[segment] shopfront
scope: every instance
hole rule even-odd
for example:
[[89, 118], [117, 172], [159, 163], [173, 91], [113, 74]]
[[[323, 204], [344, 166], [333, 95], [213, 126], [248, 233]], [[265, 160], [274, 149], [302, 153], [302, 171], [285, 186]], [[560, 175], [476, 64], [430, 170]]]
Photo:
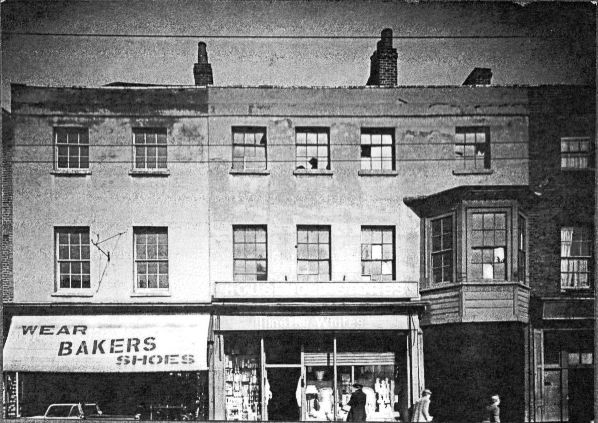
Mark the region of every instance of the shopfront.
[[210, 366], [212, 370], [211, 392], [214, 402], [212, 418], [218, 420], [263, 421], [346, 421], [349, 400], [355, 383], [363, 385], [367, 398], [367, 412], [369, 421], [396, 421], [407, 412], [409, 406], [423, 388], [423, 355], [417, 311], [398, 314], [366, 314], [314, 313], [307, 314], [303, 311], [286, 314], [245, 314], [237, 308], [238, 315], [216, 314], [214, 325], [215, 352]]
[[43, 415], [51, 404], [86, 403], [97, 403], [105, 415], [134, 416], [138, 414], [145, 420], [178, 420], [184, 415], [194, 419], [207, 419], [208, 403], [207, 341], [210, 315], [192, 314], [158, 315], [132, 315], [38, 316], [13, 316], [4, 349], [5, 399], [5, 417], [26, 417]]

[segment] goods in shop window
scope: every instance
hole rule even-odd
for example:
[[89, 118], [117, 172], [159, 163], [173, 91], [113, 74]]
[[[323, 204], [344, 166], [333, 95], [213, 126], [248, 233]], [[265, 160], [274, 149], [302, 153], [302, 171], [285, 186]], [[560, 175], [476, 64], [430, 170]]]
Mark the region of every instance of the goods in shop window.
[[253, 355], [227, 354], [224, 360], [225, 366], [226, 420], [253, 421], [259, 420], [260, 406], [261, 398], [260, 398], [257, 369], [259, 368], [259, 356]]

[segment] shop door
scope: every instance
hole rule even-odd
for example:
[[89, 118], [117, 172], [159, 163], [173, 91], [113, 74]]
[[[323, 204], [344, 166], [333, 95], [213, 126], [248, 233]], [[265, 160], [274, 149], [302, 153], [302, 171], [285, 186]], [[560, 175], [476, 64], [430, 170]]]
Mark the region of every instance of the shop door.
[[285, 367], [269, 367], [267, 371], [267, 376], [272, 396], [268, 403], [268, 421], [300, 421], [301, 385], [300, 383], [301, 373], [301, 368]]
[[569, 391], [569, 423], [583, 423], [590, 422], [593, 418], [593, 369], [570, 369], [568, 381]]
[[544, 382], [544, 415], [543, 421], [563, 421], [562, 406], [562, 395], [561, 370], [552, 370], [550, 371], [545, 371]]

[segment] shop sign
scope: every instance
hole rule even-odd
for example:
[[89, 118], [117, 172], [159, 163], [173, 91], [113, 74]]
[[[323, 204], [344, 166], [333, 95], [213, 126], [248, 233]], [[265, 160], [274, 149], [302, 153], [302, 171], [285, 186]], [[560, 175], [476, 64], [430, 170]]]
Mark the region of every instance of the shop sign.
[[216, 282], [215, 298], [227, 299], [244, 298], [369, 298], [414, 298], [418, 296], [418, 282], [319, 282], [315, 283], [307, 282], [260, 282], [256, 283], [248, 282]]
[[305, 316], [301, 315], [289, 316], [272, 315], [250, 316], [234, 316], [224, 315], [220, 317], [220, 330], [226, 331], [231, 330], [283, 330], [291, 330], [409, 330], [408, 316], [404, 315], [346, 315], [324, 316]]
[[127, 372], [194, 371], [207, 369], [206, 353], [209, 315], [97, 315], [91, 316], [13, 316], [3, 356], [4, 371], [59, 372]]

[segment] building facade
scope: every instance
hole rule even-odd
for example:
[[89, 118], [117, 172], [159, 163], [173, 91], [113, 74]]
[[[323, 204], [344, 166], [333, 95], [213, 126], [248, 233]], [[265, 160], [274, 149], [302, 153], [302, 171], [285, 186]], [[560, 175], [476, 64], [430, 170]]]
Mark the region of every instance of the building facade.
[[[108, 415], [139, 415], [143, 419], [256, 420], [345, 420], [347, 403], [355, 383], [363, 384], [370, 418], [377, 421], [405, 420], [425, 386], [435, 393], [431, 412], [441, 421], [478, 420], [487, 396], [498, 393], [505, 397], [507, 418], [547, 419], [529, 411], [548, 394], [537, 389], [537, 381], [552, 375], [536, 361], [534, 377], [528, 378], [529, 363], [551, 336], [544, 334], [551, 322], [530, 317], [535, 297], [544, 298], [543, 278], [533, 274], [543, 256], [532, 251], [546, 219], [539, 166], [534, 164], [535, 155], [544, 155], [541, 119], [552, 120], [540, 107], [541, 89], [489, 86], [488, 69], [474, 74], [466, 85], [451, 87], [401, 87], [396, 85], [396, 50], [392, 48], [392, 35], [386, 29], [373, 57], [369, 86], [336, 88], [215, 87], [204, 44], [200, 43], [195, 86], [162, 87], [119, 84], [96, 88], [37, 87], [13, 84], [10, 133], [3, 140], [4, 151], [10, 153], [10, 169], [3, 176], [4, 241], [10, 238], [11, 267], [3, 267], [5, 352], [5, 417], [40, 415], [52, 403], [99, 402]], [[581, 146], [588, 135], [583, 131], [564, 135]], [[587, 205], [586, 223], [591, 224], [593, 203]], [[579, 350], [580, 362], [588, 360], [587, 351]], [[580, 118], [590, 130], [589, 117]]]
[[591, 87], [535, 87], [530, 89], [530, 188], [539, 194], [541, 200], [530, 216], [530, 280], [532, 299], [530, 314], [529, 352], [528, 361], [532, 377], [529, 382], [533, 394], [529, 399], [529, 417], [538, 421], [561, 421], [580, 422], [589, 421], [593, 419], [594, 365], [594, 294], [595, 284], [594, 251], [595, 187], [595, 89]]

